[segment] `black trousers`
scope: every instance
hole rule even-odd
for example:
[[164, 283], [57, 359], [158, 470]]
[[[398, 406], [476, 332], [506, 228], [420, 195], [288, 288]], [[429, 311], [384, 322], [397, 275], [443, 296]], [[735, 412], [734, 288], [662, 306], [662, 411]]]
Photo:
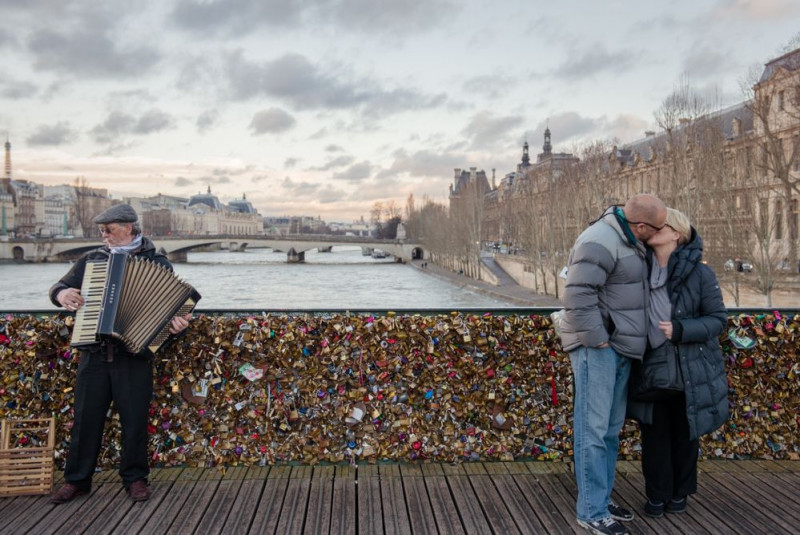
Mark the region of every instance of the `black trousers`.
[[646, 496], [653, 501], [666, 501], [672, 498], [684, 497], [697, 492], [697, 466], [699, 446], [699, 439], [689, 440], [689, 428], [686, 413], [686, 403], [684, 394], [680, 394], [667, 400], [654, 403], [653, 424], [641, 424], [642, 456], [642, 468], [645, 481]]
[[153, 373], [151, 360], [117, 352], [112, 361], [108, 363], [105, 352], [87, 352], [82, 352], [81, 361], [78, 368], [74, 402], [74, 422], [71, 434], [71, 441], [64, 474], [65, 481], [85, 490], [89, 490], [102, 443], [104, 427], [108, 410], [112, 401], [119, 414], [122, 434], [122, 457], [119, 471], [126, 489], [135, 481], [148, 479], [149, 471], [147, 448], [148, 442], [147, 427], [149, 406], [153, 395]]

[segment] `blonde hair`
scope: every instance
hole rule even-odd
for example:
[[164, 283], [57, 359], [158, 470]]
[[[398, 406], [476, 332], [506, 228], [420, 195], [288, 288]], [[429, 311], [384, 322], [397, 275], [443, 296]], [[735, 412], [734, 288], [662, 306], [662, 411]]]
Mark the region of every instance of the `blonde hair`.
[[687, 244], [691, 237], [691, 225], [687, 216], [678, 210], [667, 207], [667, 215], [665, 224], [672, 228], [680, 234], [680, 237], [678, 241], [679, 244]]

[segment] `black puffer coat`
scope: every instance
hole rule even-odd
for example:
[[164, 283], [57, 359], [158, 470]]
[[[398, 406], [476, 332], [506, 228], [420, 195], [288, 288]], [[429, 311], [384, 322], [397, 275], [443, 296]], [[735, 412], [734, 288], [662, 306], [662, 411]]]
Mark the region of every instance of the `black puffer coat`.
[[[686, 400], [686, 408], [691, 440], [718, 429], [728, 419], [727, 379], [724, 360], [718, 338], [724, 330], [727, 323], [727, 315], [718, 281], [713, 271], [702, 262], [702, 241], [693, 228], [690, 242], [678, 247], [671, 255], [668, 264], [668, 279], [667, 286], [672, 308], [673, 335], [671, 341], [677, 345], [684, 381]], [[630, 401], [627, 415], [645, 423], [652, 423], [652, 404]]]

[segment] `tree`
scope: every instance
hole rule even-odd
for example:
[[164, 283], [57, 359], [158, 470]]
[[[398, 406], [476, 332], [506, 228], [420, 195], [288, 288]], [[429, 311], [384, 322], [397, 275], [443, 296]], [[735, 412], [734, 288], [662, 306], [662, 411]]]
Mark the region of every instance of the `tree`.
[[93, 191], [84, 176], [78, 176], [73, 182], [73, 188], [75, 192], [75, 198], [74, 215], [78, 225], [81, 229], [84, 237], [90, 237], [94, 233], [95, 227], [92, 222], [93, 217], [97, 214], [94, 213]]

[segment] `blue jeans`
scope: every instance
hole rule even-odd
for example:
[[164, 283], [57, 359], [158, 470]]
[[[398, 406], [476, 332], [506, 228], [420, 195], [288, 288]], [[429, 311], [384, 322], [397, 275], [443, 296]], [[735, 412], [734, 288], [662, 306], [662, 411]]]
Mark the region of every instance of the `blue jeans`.
[[613, 487], [619, 444], [619, 434], [625, 419], [628, 381], [632, 360], [618, 354], [612, 347], [596, 348], [580, 347], [569, 354], [574, 376], [574, 433], [573, 438], [575, 471], [578, 490], [577, 507], [577, 518], [582, 521], [594, 521], [610, 516], [607, 508]]

